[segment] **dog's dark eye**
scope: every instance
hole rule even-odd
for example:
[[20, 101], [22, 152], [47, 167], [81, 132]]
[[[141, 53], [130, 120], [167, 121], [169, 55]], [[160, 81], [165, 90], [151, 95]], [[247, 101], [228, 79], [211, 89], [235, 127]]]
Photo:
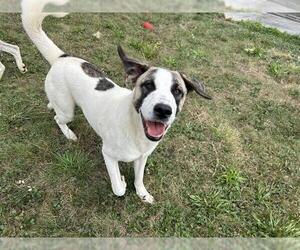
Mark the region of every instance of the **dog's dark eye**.
[[147, 81], [142, 84], [143, 91], [144, 90], [148, 92], [151, 92], [155, 90], [155, 85], [153, 81], [151, 80]]
[[173, 95], [178, 96], [182, 96], [183, 94], [182, 90], [178, 87], [180, 86], [174, 86], [172, 90]]

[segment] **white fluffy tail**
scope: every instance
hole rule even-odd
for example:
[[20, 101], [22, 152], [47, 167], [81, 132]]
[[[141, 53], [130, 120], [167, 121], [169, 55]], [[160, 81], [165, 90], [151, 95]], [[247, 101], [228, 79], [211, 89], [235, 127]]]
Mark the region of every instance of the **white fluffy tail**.
[[51, 15], [57, 17], [64, 17], [67, 13], [43, 13], [44, 7], [48, 4], [52, 4], [60, 6], [65, 4], [70, 0], [22, 0], [22, 20], [23, 26], [26, 32], [30, 38], [37, 47], [38, 49], [48, 62], [52, 65], [60, 56], [64, 54], [64, 52], [56, 46], [50, 38], [45, 33], [42, 28], [42, 22], [46, 16]]

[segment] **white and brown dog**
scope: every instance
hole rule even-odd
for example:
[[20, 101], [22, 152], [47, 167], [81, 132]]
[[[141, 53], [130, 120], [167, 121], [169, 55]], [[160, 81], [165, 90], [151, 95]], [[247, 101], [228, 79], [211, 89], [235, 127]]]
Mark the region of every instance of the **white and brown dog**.
[[[126, 190], [126, 182], [120, 172], [118, 162], [134, 162], [135, 182], [134, 182], [137, 194], [145, 202], [152, 203], [154, 199], [148, 192], [143, 183], [144, 168], [148, 157], [154, 150], [169, 128], [182, 108], [188, 91], [193, 90], [204, 98], [211, 99], [201, 82], [189, 80], [186, 76], [178, 72], [156, 67], [152, 67], [126, 56], [122, 48], [117, 49], [124, 66], [126, 73], [135, 86], [133, 91], [119, 86], [107, 77], [93, 65], [82, 59], [67, 55], [52, 42], [41, 28], [43, 18], [48, 15], [42, 13], [44, 6], [49, 3], [60, 5], [64, 4], [68, 0], [22, 0], [22, 15], [23, 25], [27, 33], [42, 54], [52, 66], [45, 81], [45, 89], [49, 102], [48, 107], [54, 110], [56, 114], [54, 118], [64, 135], [71, 140], [77, 140], [76, 134], [66, 125], [73, 120], [75, 104], [79, 106], [90, 124], [103, 141], [102, 152], [110, 178], [114, 195], [123, 196]], [[64, 14], [53, 14], [58, 18]]]
[[[8, 53], [12, 55], [15, 59], [17, 66], [21, 73], [25, 73], [27, 71], [26, 67], [23, 63], [19, 47], [15, 45], [12, 45], [8, 43], [6, 43], [0, 40], [0, 52], [2, 51]], [[2, 77], [5, 70], [5, 66], [0, 62], [0, 81]]]

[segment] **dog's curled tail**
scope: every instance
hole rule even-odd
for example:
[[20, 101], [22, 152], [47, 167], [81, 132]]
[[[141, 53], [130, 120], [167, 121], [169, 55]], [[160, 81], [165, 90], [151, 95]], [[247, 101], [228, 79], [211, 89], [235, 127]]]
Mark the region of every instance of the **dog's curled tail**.
[[37, 47], [38, 49], [48, 62], [52, 65], [60, 56], [64, 54], [64, 52], [54, 44], [52, 40], [45, 33], [42, 28], [42, 22], [46, 16], [51, 15], [57, 17], [63, 17], [68, 13], [43, 13], [44, 7], [48, 4], [52, 4], [60, 6], [65, 4], [70, 0], [22, 0], [22, 20], [23, 26], [26, 32], [30, 38]]

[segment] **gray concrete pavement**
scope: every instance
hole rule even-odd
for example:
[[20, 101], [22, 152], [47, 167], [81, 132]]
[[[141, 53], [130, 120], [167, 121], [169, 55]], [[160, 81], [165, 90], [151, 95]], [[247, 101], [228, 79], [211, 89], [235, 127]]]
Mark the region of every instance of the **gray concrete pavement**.
[[[255, 0], [225, 0], [226, 5], [233, 10], [233, 12], [225, 13], [226, 18], [238, 21], [243, 20], [250, 20], [257, 21], [268, 27], [273, 27], [278, 29], [284, 32], [295, 35], [300, 35], [300, 0], [291, 0], [287, 1], [279, 0], [267, 0], [263, 1]], [[254, 11], [251, 13], [247, 12], [235, 12], [242, 9], [244, 11]]]

